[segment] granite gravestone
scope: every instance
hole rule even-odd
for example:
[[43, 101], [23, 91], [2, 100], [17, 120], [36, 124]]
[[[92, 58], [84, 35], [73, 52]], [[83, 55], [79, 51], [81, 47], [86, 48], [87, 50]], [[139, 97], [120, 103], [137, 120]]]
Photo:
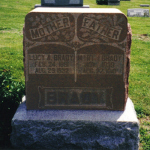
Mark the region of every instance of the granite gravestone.
[[108, 4], [108, 0], [96, 0], [96, 2], [97, 4], [106, 5]]
[[26, 101], [27, 109], [96, 109], [119, 110], [124, 110], [127, 98], [128, 98], [128, 86], [129, 64], [129, 48], [127, 44], [127, 18], [122, 12], [116, 9], [93, 9], [83, 8], [85, 9], [77, 8], [45, 8], [39, 7], [30, 12], [25, 18], [24, 37], [24, 57], [26, 88]]
[[[24, 37], [24, 59], [26, 82], [26, 101], [20, 105], [12, 120], [12, 128], [11, 141], [13, 148], [22, 149], [101, 149], [114, 150], [118, 149], [125, 150], [137, 150], [139, 140], [138, 136], [139, 132], [139, 125], [133, 105], [131, 101], [128, 97], [128, 81], [130, 62], [131, 30], [130, 25], [127, 25], [127, 20], [123, 13], [116, 9], [108, 9], [54, 8], [45, 8], [39, 7], [30, 12], [25, 18]], [[60, 109], [108, 109], [109, 111], [101, 110], [57, 110]], [[123, 110], [125, 107], [125, 111], [110, 111], [111, 110]], [[38, 109], [52, 109], [50, 110], [36, 110]], [[36, 109], [34, 110], [25, 110], [27, 109]]]
[[42, 7], [43, 6], [83, 6], [83, 0], [41, 0]]
[[120, 5], [120, 0], [108, 0], [108, 5]]
[[127, 12], [127, 16], [132, 17], [149, 17], [149, 9], [133, 8], [135, 9], [128, 9]]

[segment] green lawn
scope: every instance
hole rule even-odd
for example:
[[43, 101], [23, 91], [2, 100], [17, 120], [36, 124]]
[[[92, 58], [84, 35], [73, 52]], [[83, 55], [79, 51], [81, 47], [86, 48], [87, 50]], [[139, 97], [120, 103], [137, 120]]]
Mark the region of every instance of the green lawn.
[[[131, 25], [132, 31], [133, 36], [132, 36], [131, 59], [131, 66], [129, 82], [130, 83], [129, 90], [129, 96], [132, 100], [134, 102], [137, 113], [139, 118], [141, 122], [140, 135], [141, 133], [141, 144], [140, 149], [149, 150], [150, 148], [150, 106], [150, 18], [132, 17], [128, 17], [128, 21]], [[14, 77], [19, 81], [24, 81], [23, 64], [22, 58], [23, 60], [23, 43], [22, 45], [23, 35], [22, 30], [24, 23], [24, 19], [26, 14], [33, 9], [35, 4], [40, 4], [41, 0], [0, 0], [0, 38], [1, 36], [0, 45], [0, 68], [5, 68], [5, 66], [10, 67]], [[150, 0], [141, 0], [121, 1], [119, 6], [96, 5], [96, 0], [84, 0], [84, 5], [90, 5], [90, 8], [117, 8], [121, 10], [127, 16], [127, 9], [132, 8], [140, 8], [140, 4], [150, 4]], [[150, 7], [146, 7], [146, 9], [150, 9]]]

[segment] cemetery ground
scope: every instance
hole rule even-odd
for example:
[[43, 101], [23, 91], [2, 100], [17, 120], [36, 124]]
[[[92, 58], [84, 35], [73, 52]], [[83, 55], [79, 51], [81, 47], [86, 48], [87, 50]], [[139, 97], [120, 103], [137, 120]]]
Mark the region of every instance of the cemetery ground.
[[[132, 30], [132, 35], [131, 58], [131, 65], [129, 81], [129, 96], [134, 103], [135, 107], [140, 123], [140, 150], [150, 150], [150, 18], [146, 17], [140, 18], [142, 17], [128, 17], [128, 22], [130, 23]], [[16, 79], [12, 79], [9, 75], [9, 79], [14, 81], [18, 84], [22, 83], [22, 89], [24, 84], [24, 80], [23, 53], [23, 43], [22, 45], [23, 37], [22, 28], [23, 28], [25, 16], [27, 13], [33, 9], [35, 4], [40, 4], [41, 0], [23, 0], [25, 1], [19, 0], [4, 0], [0, 2], [0, 38], [1, 36], [0, 45], [0, 71], [7, 69], [11, 70], [12, 76]], [[127, 9], [134, 8], [140, 8], [140, 4], [150, 4], [150, 0], [142, 0], [120, 1], [120, 6], [97, 5], [95, 0], [84, 0], [84, 5], [90, 5], [90, 8], [117, 8], [123, 12], [127, 17]], [[10, 133], [5, 132], [8, 134], [4, 136], [1, 132], [2, 128], [0, 125], [0, 149], [5, 148], [10, 148], [9, 141], [2, 144], [3, 136], [9, 137], [7, 139], [9, 139]], [[5, 85], [8, 87], [4, 89], [8, 89], [9, 85]], [[146, 7], [146, 9], [150, 9], [150, 7]], [[0, 98], [0, 106], [2, 100]], [[0, 85], [2, 83], [0, 79]], [[0, 119], [1, 124], [3, 123]], [[11, 92], [11, 90], [8, 91]]]

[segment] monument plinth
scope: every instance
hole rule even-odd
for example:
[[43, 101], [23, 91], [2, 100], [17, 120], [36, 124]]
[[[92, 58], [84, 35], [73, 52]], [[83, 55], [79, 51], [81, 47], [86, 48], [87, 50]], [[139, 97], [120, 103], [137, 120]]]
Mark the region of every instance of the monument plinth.
[[[12, 127], [11, 142], [14, 148], [25, 149], [82, 149], [133, 150], [138, 150], [139, 134], [139, 123], [132, 102], [128, 97], [128, 80], [130, 64], [131, 29], [126, 17], [122, 12], [116, 9], [105, 9], [57, 8], [39, 7], [30, 12], [25, 18], [24, 35], [24, 44], [23, 48], [24, 52], [25, 79], [26, 85], [26, 101], [21, 104], [12, 120]], [[111, 111], [113, 110], [125, 110], [123, 111]]]
[[11, 141], [14, 148], [19, 149], [49, 149], [56, 150], [60, 149], [64, 150], [68, 149], [69, 150], [78, 150], [82, 149], [85, 150], [90, 149], [99, 150], [138, 150], [139, 134], [139, 124], [134, 107], [132, 101], [128, 98], [126, 107], [124, 111], [92, 110], [38, 110], [40, 111], [34, 110], [26, 110], [26, 106], [25, 102], [20, 105], [15, 115], [12, 120], [12, 125], [13, 131], [11, 135]]
[[127, 24], [127, 18], [122, 12], [116, 9], [96, 9], [83, 8], [85, 9], [77, 8], [45, 8], [39, 7], [30, 12], [25, 18], [24, 39], [25, 72], [26, 86], [27, 109], [95, 109], [118, 110], [124, 110], [127, 98], [128, 98], [128, 85], [129, 63], [129, 48], [127, 41], [127, 35], [128, 31]]

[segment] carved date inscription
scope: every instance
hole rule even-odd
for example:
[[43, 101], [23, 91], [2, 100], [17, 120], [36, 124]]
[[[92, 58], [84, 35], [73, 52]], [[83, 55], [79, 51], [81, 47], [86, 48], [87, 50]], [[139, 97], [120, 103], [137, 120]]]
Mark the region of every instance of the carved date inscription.
[[[29, 74], [76, 74], [74, 73], [81, 74], [122, 74], [123, 70], [122, 71], [123, 65], [123, 55], [115, 54], [98, 54], [100, 55], [92, 54], [77, 54], [76, 56], [73, 54], [30, 54], [28, 55], [29, 59]], [[77, 65], [75, 65], [75, 60], [77, 61]]]
[[70, 54], [29, 54], [29, 74], [74, 74], [74, 55]]
[[78, 55], [78, 74], [122, 74], [123, 70], [122, 71], [123, 65], [122, 67], [123, 63], [123, 55], [111, 54], [105, 54], [101, 55], [103, 54], [98, 55], [94, 54], [90, 55], [85, 54], [82, 54]]

